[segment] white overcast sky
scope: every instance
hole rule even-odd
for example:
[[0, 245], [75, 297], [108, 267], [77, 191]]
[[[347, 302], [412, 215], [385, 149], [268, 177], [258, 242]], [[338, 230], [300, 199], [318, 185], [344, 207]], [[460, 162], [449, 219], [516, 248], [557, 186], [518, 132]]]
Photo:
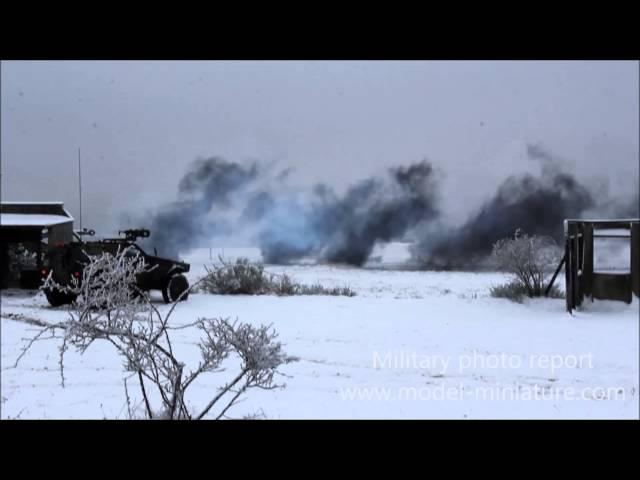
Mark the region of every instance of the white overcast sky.
[[254, 158], [296, 168], [293, 181], [305, 184], [322, 181], [340, 188], [389, 166], [407, 164], [429, 157], [445, 174], [446, 211], [460, 215], [479, 204], [506, 175], [529, 168], [522, 154], [525, 143], [540, 143], [566, 160], [584, 176], [615, 189], [638, 188], [638, 159], [639, 105], [638, 62], [594, 61], [385, 61], [365, 62], [343, 61], [151, 61], [61, 61], [29, 62], [7, 61], [1, 63], [1, 200], [61, 200], [77, 216], [77, 150], [80, 146], [83, 160], [84, 224], [108, 225], [121, 213], [175, 199], [177, 181], [194, 158], [219, 155], [236, 162]]

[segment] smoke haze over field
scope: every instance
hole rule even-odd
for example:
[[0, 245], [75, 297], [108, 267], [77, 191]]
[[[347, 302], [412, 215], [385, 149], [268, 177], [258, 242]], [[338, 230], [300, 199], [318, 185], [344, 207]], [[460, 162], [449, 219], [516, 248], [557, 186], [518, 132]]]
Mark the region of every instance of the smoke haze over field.
[[[1, 200], [6, 201], [63, 201], [75, 218], [79, 218], [77, 150], [82, 150], [83, 225], [109, 236], [120, 228], [150, 226], [152, 242], [171, 252], [210, 241], [255, 241], [270, 261], [287, 262], [309, 256], [317, 260], [361, 264], [376, 242], [409, 237], [416, 241], [416, 258], [429, 264], [449, 265], [458, 261], [461, 249], [481, 256], [485, 249], [469, 239], [482, 236], [484, 245], [493, 238], [488, 225], [503, 233], [516, 218], [523, 228], [556, 234], [562, 230], [555, 221], [563, 215], [625, 215], [637, 213], [639, 163], [638, 158], [638, 62], [634, 61], [335, 61], [147, 61], [8, 61], [1, 64]], [[538, 207], [544, 197], [554, 203], [552, 211], [542, 217]]]
[[526, 145], [527, 159], [539, 168], [538, 172], [510, 176], [497, 186], [496, 191], [460, 226], [451, 228], [441, 214], [444, 201], [439, 194], [440, 175], [435, 174], [432, 164], [425, 160], [415, 164], [390, 168], [383, 175], [361, 181], [349, 187], [343, 195], [337, 194], [329, 185], [319, 184], [309, 189], [292, 188], [285, 183], [289, 168], [274, 175], [273, 168], [256, 163], [242, 165], [216, 157], [195, 161], [178, 184], [178, 199], [148, 214], [152, 231], [158, 232], [152, 242], [165, 254], [176, 256], [181, 251], [209, 245], [221, 238], [247, 241], [260, 247], [264, 260], [269, 263], [290, 263], [309, 257], [316, 261], [362, 266], [367, 261], [376, 243], [401, 240], [410, 235], [415, 241], [411, 251], [417, 264], [430, 268], [468, 268], [479, 264], [488, 256], [495, 241], [512, 235], [517, 228], [530, 234], [550, 236], [561, 242], [563, 219], [582, 217], [586, 212], [613, 217], [638, 217], [637, 193], [623, 201], [610, 198], [603, 192], [595, 193], [566, 168], [567, 162], [557, 157], [541, 145]]
[[274, 177], [270, 168], [255, 163], [245, 166], [216, 157], [196, 160], [178, 184], [178, 199], [146, 215], [150, 222], [142, 218], [137, 221], [147, 224], [156, 234], [150, 242], [166, 255], [174, 255], [192, 248], [209, 245], [218, 238], [246, 239], [259, 245], [266, 261], [274, 263], [287, 263], [311, 256], [320, 261], [361, 265], [367, 260], [376, 243], [400, 238], [410, 229], [437, 216], [436, 200], [437, 190], [433, 168], [426, 160], [409, 166], [392, 168], [384, 176], [364, 180], [347, 189], [344, 195], [337, 195], [330, 186], [319, 184], [308, 190], [293, 189], [284, 183], [286, 170]]

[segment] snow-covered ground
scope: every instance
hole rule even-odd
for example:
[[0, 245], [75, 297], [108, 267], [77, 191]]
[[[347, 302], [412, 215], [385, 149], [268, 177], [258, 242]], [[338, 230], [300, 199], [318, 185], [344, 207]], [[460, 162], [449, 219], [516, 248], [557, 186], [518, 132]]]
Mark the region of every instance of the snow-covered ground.
[[[228, 413], [235, 418], [258, 412], [269, 418], [635, 418], [639, 417], [639, 303], [587, 302], [584, 309], [571, 315], [565, 312], [563, 300], [542, 299], [519, 304], [489, 297], [489, 286], [505, 281], [503, 274], [487, 273], [405, 271], [387, 268], [404, 258], [403, 247], [397, 245], [377, 253], [379, 265], [363, 269], [321, 265], [267, 266], [267, 272], [288, 273], [299, 282], [349, 286], [357, 292], [357, 297], [302, 296], [298, 297], [193, 295], [177, 308], [172, 318], [175, 325], [188, 323], [198, 317], [227, 317], [254, 324], [274, 324], [287, 353], [300, 359], [281, 368], [286, 389], [252, 392]], [[37, 327], [11, 318], [13, 313], [54, 322], [65, 318], [65, 310], [50, 308], [43, 295], [3, 290], [1, 330], [1, 418], [127, 418], [121, 360], [110, 345], [97, 343], [81, 356], [69, 350], [66, 357], [65, 388], [60, 387], [57, 341], [37, 342], [16, 368], [12, 367], [26, 338], [37, 332]], [[221, 383], [233, 373], [233, 362], [227, 371], [203, 376], [187, 397], [194, 409], [204, 406]], [[198, 361], [196, 330], [176, 330], [179, 354], [191, 367]], [[192, 262], [191, 280], [198, 278], [211, 255], [208, 249], [194, 252], [186, 260]], [[239, 255], [259, 259], [256, 249], [221, 249], [210, 252], [214, 260], [220, 252], [228, 261]], [[164, 313], [169, 309], [155, 293], [158, 308]], [[133, 381], [128, 388], [134, 400], [139, 399]]]

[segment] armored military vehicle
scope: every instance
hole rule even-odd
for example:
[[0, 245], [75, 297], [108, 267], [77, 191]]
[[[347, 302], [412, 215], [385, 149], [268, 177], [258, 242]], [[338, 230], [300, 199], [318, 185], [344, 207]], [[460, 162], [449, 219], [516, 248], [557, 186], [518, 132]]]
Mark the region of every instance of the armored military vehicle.
[[[189, 271], [190, 265], [186, 263], [148, 254], [135, 242], [140, 238], [146, 238], [151, 235], [148, 229], [131, 229], [118, 232], [125, 237], [88, 241], [83, 240], [82, 235], [91, 235], [96, 232], [85, 230], [81, 232], [76, 232], [76, 240], [70, 243], [53, 246], [47, 253], [46, 264], [41, 271], [42, 279], [47, 278], [51, 272], [56, 283], [67, 285], [71, 283], [73, 278], [81, 282], [83, 269], [91, 256], [106, 253], [116, 254], [124, 249], [129, 248], [127, 255], [137, 256], [148, 267], [136, 277], [136, 286], [140, 291], [161, 290], [165, 303], [170, 303], [179, 299], [183, 301], [187, 299], [189, 284], [184, 274]], [[45, 294], [51, 306], [58, 306], [71, 303], [76, 299], [76, 295], [53, 289], [45, 289]]]

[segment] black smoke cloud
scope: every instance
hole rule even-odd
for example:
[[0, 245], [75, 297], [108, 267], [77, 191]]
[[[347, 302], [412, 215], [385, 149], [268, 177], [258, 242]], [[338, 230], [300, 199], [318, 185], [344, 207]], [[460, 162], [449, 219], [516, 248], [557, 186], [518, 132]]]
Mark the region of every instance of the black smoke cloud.
[[179, 183], [178, 199], [160, 209], [151, 219], [152, 237], [148, 243], [157, 247], [162, 255], [173, 256], [196, 247], [209, 245], [214, 238], [249, 232], [258, 244], [267, 263], [291, 263], [307, 256], [325, 262], [359, 265], [365, 263], [377, 242], [398, 239], [416, 224], [435, 218], [438, 214], [436, 206], [437, 187], [433, 168], [427, 160], [407, 167], [389, 169], [383, 177], [366, 179], [353, 186], [342, 196], [337, 195], [329, 186], [320, 184], [308, 191], [298, 191], [283, 187], [290, 170], [284, 170], [271, 179], [266, 168], [253, 164], [247, 167], [216, 157], [196, 161]]
[[228, 162], [218, 157], [196, 160], [189, 171], [178, 184], [178, 199], [162, 207], [159, 211], [152, 215], [149, 223], [151, 238], [147, 243], [158, 248], [160, 255], [175, 257], [182, 251], [187, 251], [198, 246], [201, 241], [212, 233], [217, 236], [232, 232], [232, 226], [227, 221], [208, 215], [213, 211], [232, 207], [233, 196], [248, 186], [260, 174], [256, 164], [245, 167], [235, 163]]
[[339, 196], [330, 186], [320, 184], [304, 191], [286, 186], [289, 169], [275, 173], [263, 164], [241, 165], [218, 157], [196, 160], [179, 183], [177, 199], [161, 208], [146, 222], [152, 230], [149, 245], [157, 246], [161, 255], [174, 256], [194, 248], [210, 246], [218, 238], [239, 238], [259, 245], [265, 262], [285, 264], [308, 258], [319, 262], [340, 263], [360, 266], [366, 262], [377, 242], [400, 240], [409, 236], [416, 240], [412, 247], [413, 260], [419, 267], [440, 269], [471, 268], [481, 265], [497, 240], [510, 236], [519, 228], [530, 234], [551, 236], [561, 243], [564, 219], [598, 215], [609, 217], [638, 217], [638, 195], [633, 199], [615, 200], [594, 192], [579, 180], [550, 152], [538, 145], [528, 145], [527, 155], [541, 173], [511, 176], [498, 186], [497, 191], [458, 228], [447, 227], [439, 212], [439, 177], [427, 160], [405, 167], [391, 168], [382, 175], [361, 181]]
[[375, 180], [370, 180], [350, 190], [342, 201], [338, 203], [336, 216], [339, 221], [333, 226], [337, 241], [331, 242], [325, 254], [325, 259], [330, 262], [341, 262], [360, 265], [366, 261], [377, 241], [388, 241], [400, 238], [419, 223], [431, 221], [439, 215], [436, 206], [437, 188], [432, 167], [427, 161], [404, 168], [394, 168], [389, 171], [390, 181], [387, 185]]
[[349, 188], [343, 196], [339, 197], [327, 185], [317, 185], [310, 194], [302, 198], [277, 200], [265, 218], [264, 227], [259, 237], [262, 252], [266, 262], [287, 263], [309, 255], [323, 262], [361, 265], [366, 262], [377, 242], [398, 239], [417, 224], [431, 220], [439, 214], [436, 207], [437, 187], [433, 167], [426, 160], [410, 166], [389, 169], [384, 177], [367, 179]]
[[541, 175], [526, 174], [519, 176], [510, 176], [498, 188], [495, 194], [459, 228], [451, 229], [421, 239], [413, 249], [413, 254], [424, 267], [448, 269], [474, 267], [484, 260], [491, 251], [494, 243], [500, 239], [512, 236], [518, 227], [529, 234], [550, 236], [561, 243], [563, 235], [563, 220], [567, 218], [580, 218], [583, 213], [594, 206], [594, 197], [587, 187], [579, 182], [574, 176], [561, 168], [558, 160], [541, 146], [529, 145], [526, 152], [529, 159], [540, 163]]

